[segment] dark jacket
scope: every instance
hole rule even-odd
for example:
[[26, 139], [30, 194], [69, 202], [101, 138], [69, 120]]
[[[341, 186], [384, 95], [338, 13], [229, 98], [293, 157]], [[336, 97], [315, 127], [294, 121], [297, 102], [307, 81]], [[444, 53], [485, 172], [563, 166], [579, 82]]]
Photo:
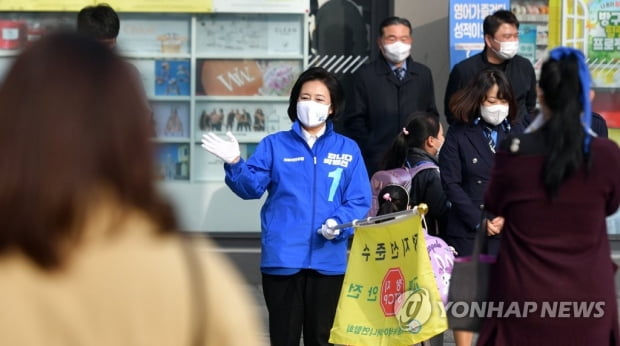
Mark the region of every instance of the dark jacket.
[[608, 138], [608, 128], [605, 120], [600, 114], [593, 112], [592, 111], [591, 128], [592, 130], [597, 133], [598, 136], [604, 138]]
[[[482, 123], [463, 123], [459, 122], [449, 127], [444, 144], [439, 155], [439, 163], [442, 183], [447, 197], [451, 204], [448, 214], [446, 229], [446, 235], [459, 238], [471, 238], [472, 242], [475, 229], [480, 221], [482, 214], [484, 193], [488, 183], [494, 161], [494, 154], [482, 129]], [[503, 126], [498, 132], [497, 144], [510, 135], [516, 135], [524, 132], [524, 127], [519, 123], [514, 123], [508, 133]]]
[[427, 111], [437, 114], [435, 102], [433, 81], [430, 69], [424, 65], [413, 61], [411, 57], [407, 58], [407, 70], [403, 80], [399, 82], [382, 54], [377, 60], [360, 68], [355, 74], [354, 95], [347, 105], [347, 112], [345, 122], [346, 134], [358, 142], [368, 169], [369, 176], [379, 169], [379, 161], [392, 142], [393, 138], [399, 133], [406, 124], [408, 116], [415, 111]]
[[[421, 203], [427, 203], [429, 210], [425, 218], [428, 225], [428, 232], [432, 235], [443, 234], [445, 230], [446, 219], [449, 208], [449, 203], [441, 184], [441, 180], [439, 170], [433, 169], [425, 169], [416, 174], [412, 180], [411, 189], [409, 192], [410, 196], [410, 205], [415, 206]], [[437, 160], [423, 150], [415, 148], [410, 150], [407, 157], [407, 161], [412, 168], [423, 161], [430, 161], [438, 164]]]
[[536, 100], [537, 96], [536, 87], [536, 76], [532, 65], [529, 60], [518, 55], [498, 65], [488, 62], [485, 48], [482, 52], [462, 61], [455, 65], [450, 73], [444, 99], [444, 106], [447, 123], [452, 124], [454, 121], [454, 116], [449, 108], [449, 101], [453, 94], [458, 90], [466, 86], [471, 80], [475, 79], [479, 72], [487, 68], [496, 68], [503, 71], [510, 82], [514, 92], [516, 101], [519, 108], [519, 120], [526, 126], [529, 124], [535, 114]]

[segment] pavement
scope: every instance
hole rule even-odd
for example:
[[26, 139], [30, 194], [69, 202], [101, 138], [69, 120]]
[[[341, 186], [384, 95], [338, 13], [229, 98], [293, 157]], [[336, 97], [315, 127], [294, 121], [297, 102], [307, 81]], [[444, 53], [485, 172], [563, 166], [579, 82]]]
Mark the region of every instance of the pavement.
[[[269, 343], [269, 335], [267, 327], [268, 325], [268, 317], [266, 308], [262, 292], [262, 287], [259, 285], [248, 285], [247, 286], [256, 303], [265, 328], [263, 338], [263, 344], [268, 345]], [[451, 330], [447, 330], [449, 331], [444, 332], [444, 346], [456, 346]], [[616, 273], [616, 295], [619, 309], [620, 307], [620, 271]], [[617, 264], [620, 265], [620, 253], [615, 253], [611, 256]], [[303, 345], [303, 341], [300, 339], [300, 345]]]
[[[265, 346], [269, 344], [269, 333], [267, 328], [268, 324], [268, 316], [262, 292], [262, 287], [259, 285], [247, 285], [248, 289], [250, 293], [254, 298], [258, 307], [261, 318], [262, 318], [265, 329], [262, 342]], [[454, 346], [456, 345], [453, 338], [452, 332], [449, 330], [444, 333], [444, 346]], [[303, 345], [303, 340], [300, 340], [300, 345]]]

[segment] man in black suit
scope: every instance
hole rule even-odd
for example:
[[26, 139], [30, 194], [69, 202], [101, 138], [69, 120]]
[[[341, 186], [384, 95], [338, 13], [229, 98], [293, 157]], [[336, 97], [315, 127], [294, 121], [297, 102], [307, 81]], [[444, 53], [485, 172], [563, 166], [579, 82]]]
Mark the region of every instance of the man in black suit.
[[410, 22], [405, 18], [389, 17], [380, 24], [380, 36], [377, 41], [381, 54], [375, 61], [361, 67], [355, 74], [353, 97], [348, 101], [345, 125], [347, 135], [356, 140], [363, 154], [369, 176], [381, 168], [380, 163], [381, 158], [395, 137], [406, 124], [409, 116], [416, 111], [425, 111], [437, 114], [435, 102], [433, 81], [430, 69], [426, 66], [413, 60], [410, 56], [412, 39]]
[[518, 119], [525, 127], [529, 124], [535, 114], [536, 100], [537, 96], [536, 87], [536, 76], [531, 62], [527, 59], [516, 54], [519, 46], [519, 21], [512, 12], [505, 10], [499, 10], [485, 18], [483, 24], [484, 40], [485, 46], [483, 51], [464, 60], [455, 65], [450, 73], [444, 99], [446, 120], [449, 124], [453, 124], [454, 116], [448, 106], [452, 95], [477, 76], [480, 71], [489, 68], [495, 68], [503, 71], [511, 84], [514, 92], [519, 110]]

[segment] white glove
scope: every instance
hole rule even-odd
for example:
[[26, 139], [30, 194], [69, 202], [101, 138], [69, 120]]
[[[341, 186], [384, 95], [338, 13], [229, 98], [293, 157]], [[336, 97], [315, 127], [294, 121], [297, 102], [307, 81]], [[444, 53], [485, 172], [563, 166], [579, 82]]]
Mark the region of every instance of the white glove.
[[227, 132], [226, 134], [230, 141], [225, 140], [213, 133], [207, 133], [202, 136], [202, 147], [209, 152], [220, 158], [227, 163], [232, 163], [237, 162], [240, 157], [240, 152], [239, 145], [236, 139], [231, 132]]
[[336, 220], [331, 218], [326, 220], [324, 224], [317, 231], [317, 233], [319, 233], [323, 235], [327, 240], [331, 240], [335, 238], [340, 234], [340, 230], [338, 229], [334, 229], [338, 224]]

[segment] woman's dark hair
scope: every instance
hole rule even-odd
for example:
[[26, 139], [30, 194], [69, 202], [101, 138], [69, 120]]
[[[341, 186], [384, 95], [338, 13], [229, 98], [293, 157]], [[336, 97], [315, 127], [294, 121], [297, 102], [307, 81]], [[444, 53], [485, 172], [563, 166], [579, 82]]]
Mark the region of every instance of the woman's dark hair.
[[408, 193], [405, 188], [399, 185], [388, 185], [381, 189], [377, 197], [379, 207], [377, 212], [377, 216], [396, 212], [406, 210], [408, 206], [409, 202], [409, 198]]
[[507, 118], [513, 124], [518, 114], [518, 108], [511, 85], [503, 72], [497, 69], [489, 68], [482, 71], [463, 88], [460, 89], [450, 98], [449, 107], [458, 122], [471, 122], [480, 115], [480, 105], [485, 101], [487, 93], [496, 83], [498, 87], [498, 98], [508, 101], [509, 109], [509, 114]]
[[292, 122], [297, 121], [297, 102], [303, 85], [307, 82], [317, 80], [322, 82], [327, 88], [330, 94], [332, 112], [329, 116], [332, 120], [336, 119], [339, 114], [342, 110], [344, 106], [344, 93], [341, 84], [335, 76], [323, 68], [321, 67], [311, 67], [302, 73], [297, 80], [292, 88], [289, 100], [289, 104], [287, 113]]
[[546, 131], [545, 139], [548, 150], [545, 160], [543, 175], [543, 181], [547, 191], [551, 197], [556, 195], [562, 183], [580, 167], [584, 161], [583, 147], [584, 143], [584, 131], [581, 122], [581, 114], [583, 110], [583, 106], [580, 101], [580, 96], [582, 92], [582, 86], [579, 76], [577, 58], [573, 56], [568, 56], [560, 60], [547, 60], [542, 66], [539, 84], [543, 97], [543, 103], [551, 113], [549, 119], [545, 125]]
[[45, 37], [30, 46], [17, 57], [0, 88], [0, 166], [0, 252], [17, 249], [41, 267], [50, 269], [61, 265], [68, 240], [79, 239], [87, 215], [103, 191], [110, 194], [123, 210], [138, 210], [154, 222], [161, 232], [170, 232], [177, 226], [171, 207], [158, 195], [154, 180], [154, 155], [150, 136], [152, 132], [151, 115], [141, 84], [129, 66], [110, 49], [98, 41], [71, 33], [56, 33]]
[[407, 124], [405, 128], [409, 134], [405, 134], [403, 130], [395, 137], [391, 145], [384, 155], [381, 167], [382, 170], [402, 167], [405, 162], [409, 150], [413, 148], [418, 148], [423, 149], [425, 141], [430, 137], [438, 137], [441, 129], [439, 118], [436, 114], [422, 111], [418, 111], [413, 113], [409, 116]]

